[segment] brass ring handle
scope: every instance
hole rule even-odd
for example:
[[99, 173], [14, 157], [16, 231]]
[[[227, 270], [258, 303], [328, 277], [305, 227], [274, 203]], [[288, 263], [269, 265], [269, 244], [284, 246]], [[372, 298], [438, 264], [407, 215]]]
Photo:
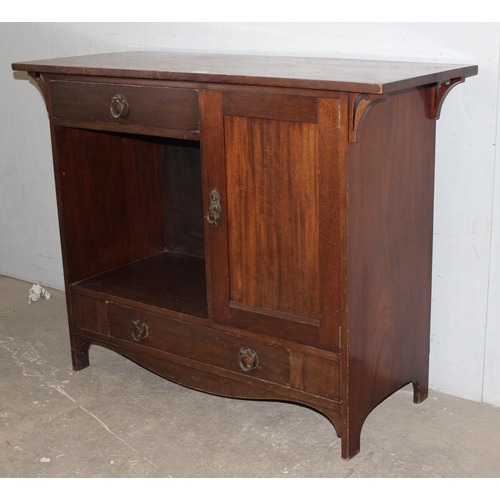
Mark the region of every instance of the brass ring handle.
[[118, 94], [113, 96], [111, 100], [110, 109], [111, 115], [115, 118], [125, 117], [128, 113], [128, 103], [124, 95]]
[[207, 215], [207, 221], [211, 224], [217, 225], [217, 224], [220, 220], [220, 214], [212, 211], [208, 211], [210, 212]]
[[144, 339], [148, 336], [149, 332], [148, 326], [143, 320], [139, 319], [133, 319], [131, 323], [131, 334], [133, 339], [138, 342]]
[[257, 354], [254, 350], [248, 347], [242, 347], [239, 352], [239, 365], [242, 370], [247, 372], [253, 370], [257, 367], [259, 362]]

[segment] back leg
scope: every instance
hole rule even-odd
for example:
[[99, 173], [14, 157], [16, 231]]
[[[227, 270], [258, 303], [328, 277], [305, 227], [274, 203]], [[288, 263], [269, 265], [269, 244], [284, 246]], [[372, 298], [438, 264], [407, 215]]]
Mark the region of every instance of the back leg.
[[415, 404], [419, 404], [423, 402], [428, 396], [428, 388], [427, 383], [425, 386], [421, 385], [416, 381], [412, 381], [413, 389], [414, 393], [413, 397], [413, 401]]

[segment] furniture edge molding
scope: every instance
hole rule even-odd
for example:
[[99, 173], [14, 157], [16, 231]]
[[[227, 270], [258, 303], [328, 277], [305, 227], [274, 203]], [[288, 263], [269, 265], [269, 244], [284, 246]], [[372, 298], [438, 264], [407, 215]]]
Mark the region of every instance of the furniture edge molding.
[[465, 82], [465, 77], [459, 77], [451, 79], [437, 82], [434, 90], [431, 95], [431, 101], [430, 118], [436, 120], [440, 118], [441, 108], [446, 97], [452, 88], [461, 83]]
[[387, 95], [383, 94], [379, 95], [378, 94], [358, 93], [349, 93], [349, 143], [355, 143], [359, 141], [359, 136], [363, 122], [371, 108], [376, 104], [384, 101], [387, 99]]

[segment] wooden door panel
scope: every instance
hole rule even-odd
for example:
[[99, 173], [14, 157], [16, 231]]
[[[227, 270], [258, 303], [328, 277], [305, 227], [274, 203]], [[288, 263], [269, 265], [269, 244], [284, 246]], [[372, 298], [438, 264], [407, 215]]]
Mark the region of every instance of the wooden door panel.
[[200, 91], [200, 116], [202, 131], [202, 152], [204, 175], [204, 203], [209, 207], [211, 190], [216, 189], [220, 196], [220, 221], [216, 224], [206, 224], [205, 237], [210, 316], [212, 321], [324, 349], [338, 351], [340, 347], [340, 329], [345, 319], [347, 172], [347, 96], [338, 94], [330, 99], [305, 96], [239, 92]]
[[229, 116], [225, 118], [226, 150], [226, 179], [227, 187], [230, 294], [231, 302], [275, 312], [315, 319], [319, 318], [318, 214], [317, 124]]

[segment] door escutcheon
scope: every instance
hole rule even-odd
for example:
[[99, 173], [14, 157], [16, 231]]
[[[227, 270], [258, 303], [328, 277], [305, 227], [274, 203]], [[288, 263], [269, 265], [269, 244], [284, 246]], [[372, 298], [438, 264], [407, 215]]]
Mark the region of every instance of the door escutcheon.
[[220, 196], [216, 190], [217, 189], [213, 189], [210, 195], [210, 203], [207, 216], [207, 221], [211, 224], [217, 225], [220, 220]]

